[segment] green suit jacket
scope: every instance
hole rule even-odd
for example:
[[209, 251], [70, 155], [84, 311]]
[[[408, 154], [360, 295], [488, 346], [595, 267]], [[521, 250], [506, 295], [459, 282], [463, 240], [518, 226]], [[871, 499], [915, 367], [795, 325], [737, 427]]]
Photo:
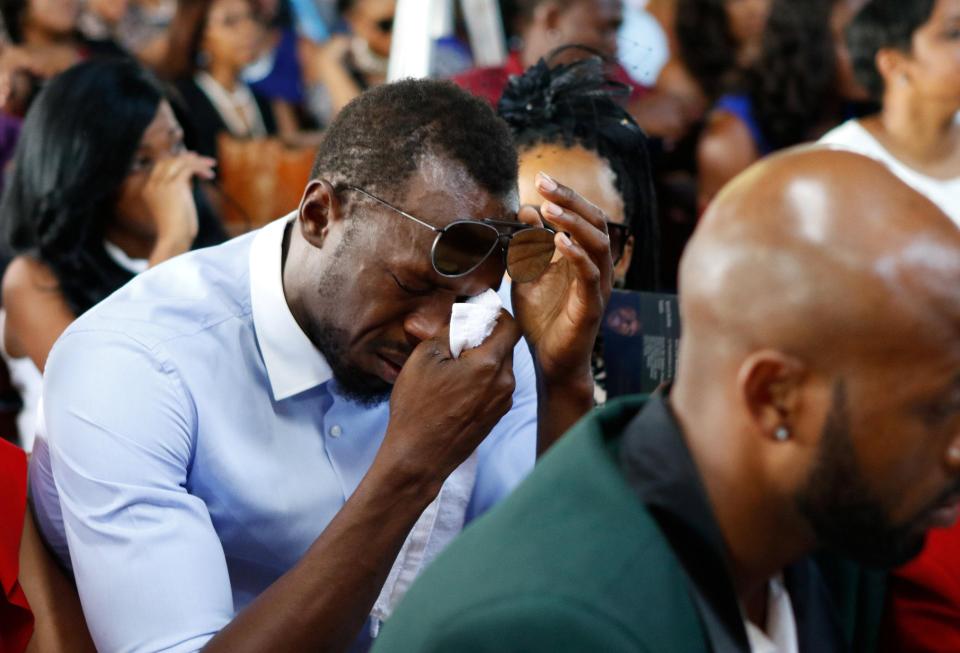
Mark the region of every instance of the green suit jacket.
[[[534, 473], [502, 504], [466, 530], [417, 581], [381, 631], [374, 653], [457, 652], [548, 652], [583, 651], [663, 653], [695, 653], [712, 650], [685, 571], [661, 529], [625, 477], [619, 461], [619, 447], [624, 430], [643, 408], [646, 397], [627, 397], [592, 413], [569, 432], [538, 464]], [[873, 651], [882, 602], [882, 583], [865, 583], [866, 574], [850, 564], [834, 560], [825, 576], [835, 601], [826, 597], [852, 651]]]
[[615, 452], [618, 435], [643, 404], [642, 397], [619, 402], [593, 414], [568, 433], [538, 465], [536, 471], [507, 501], [467, 530], [418, 580], [386, 624], [374, 649], [377, 653], [428, 651], [486, 652], [529, 651], [576, 651], [694, 653], [707, 650], [705, 636], [683, 572], [663, 536], [618, 469]]

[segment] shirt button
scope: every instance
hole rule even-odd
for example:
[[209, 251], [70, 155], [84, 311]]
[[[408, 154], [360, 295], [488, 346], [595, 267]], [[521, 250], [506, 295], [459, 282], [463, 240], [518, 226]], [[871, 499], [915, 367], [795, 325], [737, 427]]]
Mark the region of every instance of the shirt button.
[[330, 435], [335, 438], [339, 438], [342, 434], [342, 429], [340, 425], [333, 425], [330, 430]]

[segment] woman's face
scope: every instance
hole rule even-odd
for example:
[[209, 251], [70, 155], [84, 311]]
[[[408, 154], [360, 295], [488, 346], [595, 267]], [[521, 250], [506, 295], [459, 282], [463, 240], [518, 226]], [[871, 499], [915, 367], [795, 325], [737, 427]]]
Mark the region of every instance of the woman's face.
[[215, 0], [210, 7], [200, 49], [208, 55], [211, 65], [223, 65], [234, 69], [238, 72], [254, 61], [258, 55], [260, 41], [262, 34], [262, 28], [256, 20], [252, 4], [247, 0]]
[[68, 35], [75, 30], [79, 12], [79, 0], [29, 0], [24, 18], [24, 26], [48, 35], [60, 37]]
[[[609, 221], [618, 224], [625, 224], [625, 211], [623, 199], [616, 187], [616, 177], [609, 164], [597, 154], [580, 146], [568, 147], [549, 144], [538, 144], [521, 151], [519, 158], [519, 204], [540, 206], [543, 200], [535, 186], [535, 175], [541, 171], [576, 190], [587, 199], [604, 211]], [[632, 257], [633, 241], [632, 236], [625, 245], [621, 258], [614, 270], [614, 280], [621, 283], [625, 278]]]
[[373, 52], [382, 57], [389, 57], [392, 38], [392, 29], [396, 8], [396, 0], [359, 0], [346, 17], [354, 34], [366, 41]]
[[108, 240], [111, 232], [121, 231], [135, 236], [140, 239], [151, 240], [156, 237], [156, 229], [149, 210], [141, 195], [155, 165], [161, 160], [181, 153], [184, 149], [183, 132], [169, 103], [164, 99], [159, 105], [156, 115], [144, 132], [131, 164], [130, 169], [120, 188], [120, 194], [115, 209], [116, 221], [107, 230]]
[[724, 4], [730, 34], [739, 49], [758, 47], [762, 38], [771, 9], [772, 0], [726, 0]]
[[898, 77], [909, 83], [909, 87], [922, 97], [931, 101], [948, 103], [960, 110], [960, 0], [937, 0], [929, 20], [914, 33], [912, 41], [912, 52], [905, 58], [902, 69], [895, 71], [894, 78], [886, 82], [895, 85], [903, 83]]

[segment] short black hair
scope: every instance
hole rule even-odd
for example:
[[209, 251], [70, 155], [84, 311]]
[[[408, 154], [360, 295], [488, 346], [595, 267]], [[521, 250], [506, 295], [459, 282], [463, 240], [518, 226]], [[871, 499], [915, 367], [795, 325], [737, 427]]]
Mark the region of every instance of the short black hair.
[[847, 29], [846, 37], [857, 81], [864, 86], [875, 100], [881, 100], [884, 92], [884, 81], [876, 65], [876, 56], [880, 50], [892, 48], [908, 53], [912, 50], [912, 35], [929, 20], [934, 10], [935, 0], [873, 0], [858, 13]]
[[516, 191], [518, 164], [511, 132], [506, 123], [497, 116], [489, 104], [461, 89], [451, 82], [425, 79], [410, 79], [373, 87], [350, 102], [327, 129], [311, 176], [362, 187], [397, 201], [403, 200], [399, 194], [405, 183], [416, 171], [426, 156], [435, 155], [462, 166], [479, 186], [497, 197]]
[[540, 144], [560, 145], [568, 148], [577, 145], [595, 153], [607, 162], [614, 173], [616, 188], [624, 203], [625, 221], [636, 236], [637, 247], [634, 259], [639, 290], [659, 290], [659, 231], [652, 172], [648, 156], [647, 136], [618, 100], [629, 95], [629, 89], [605, 75], [606, 62], [599, 56], [592, 56], [569, 64], [553, 65], [552, 61], [557, 54], [572, 47], [562, 47], [520, 75], [511, 79], [498, 105], [499, 113], [513, 129], [518, 150], [524, 150]]

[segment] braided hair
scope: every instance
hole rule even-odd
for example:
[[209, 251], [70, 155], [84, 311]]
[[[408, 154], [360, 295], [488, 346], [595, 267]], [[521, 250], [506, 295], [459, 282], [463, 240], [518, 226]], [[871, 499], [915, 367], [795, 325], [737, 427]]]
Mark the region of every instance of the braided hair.
[[590, 50], [591, 56], [571, 63], [551, 65], [560, 53], [571, 48], [586, 49], [581, 46], [566, 46], [555, 51], [520, 75], [511, 78], [499, 102], [498, 112], [512, 129], [518, 151], [541, 145], [580, 146], [595, 153], [608, 163], [615, 175], [616, 187], [623, 200], [626, 223], [635, 237], [635, 257], [631, 276], [640, 290], [657, 290], [659, 286], [659, 233], [651, 168], [648, 156], [646, 135], [618, 100], [629, 96], [630, 88], [608, 78], [605, 73], [606, 63], [602, 56]]

